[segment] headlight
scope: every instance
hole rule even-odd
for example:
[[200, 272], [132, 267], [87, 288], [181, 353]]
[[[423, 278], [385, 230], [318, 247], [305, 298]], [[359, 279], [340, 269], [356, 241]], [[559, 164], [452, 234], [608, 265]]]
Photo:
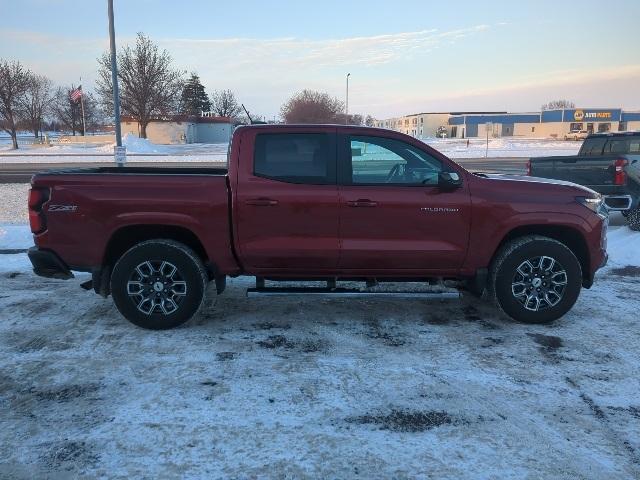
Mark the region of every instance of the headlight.
[[594, 198], [592, 197], [576, 197], [576, 200], [581, 204], [588, 208], [594, 212], [600, 214], [606, 214], [606, 209], [602, 197], [599, 196]]

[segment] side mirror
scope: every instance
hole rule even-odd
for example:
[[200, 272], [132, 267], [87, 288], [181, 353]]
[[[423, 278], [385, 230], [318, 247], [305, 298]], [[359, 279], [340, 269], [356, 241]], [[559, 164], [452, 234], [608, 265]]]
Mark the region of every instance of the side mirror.
[[462, 179], [459, 173], [455, 172], [440, 172], [438, 176], [438, 187], [443, 190], [448, 191], [454, 190], [462, 186]]

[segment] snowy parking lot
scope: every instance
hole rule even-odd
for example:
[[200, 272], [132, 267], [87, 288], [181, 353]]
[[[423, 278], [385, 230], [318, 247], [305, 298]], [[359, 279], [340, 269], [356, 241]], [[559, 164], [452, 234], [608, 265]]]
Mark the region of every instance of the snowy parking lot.
[[[484, 301], [466, 297], [462, 301], [246, 299], [244, 293], [250, 279], [232, 279], [223, 297], [211, 291], [200, 317], [173, 331], [155, 332], [138, 329], [121, 318], [110, 301], [78, 288], [86, 273], [66, 282], [35, 277], [24, 253], [0, 255], [0, 478], [429, 478], [463, 478], [628, 479], [640, 476], [640, 382], [638, 317], [640, 280], [640, 235], [622, 226], [618, 216], [609, 235], [611, 262], [568, 315], [550, 326], [529, 326], [510, 322]], [[20, 250], [31, 242], [23, 217], [17, 217], [14, 225], [0, 225], [0, 251]]]

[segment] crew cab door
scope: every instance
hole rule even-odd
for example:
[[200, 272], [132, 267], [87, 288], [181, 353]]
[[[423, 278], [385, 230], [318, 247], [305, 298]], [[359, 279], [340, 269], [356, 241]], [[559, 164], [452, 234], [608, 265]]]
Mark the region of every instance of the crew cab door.
[[247, 271], [252, 272], [302, 270], [306, 273], [336, 268], [339, 251], [338, 218], [339, 212], [336, 178], [336, 162], [335, 129], [293, 127], [289, 129], [278, 128], [277, 132], [272, 130], [256, 128], [242, 135], [237, 181], [235, 188], [233, 210], [238, 248], [241, 262]]
[[363, 133], [359, 135], [338, 135], [339, 161], [341, 248], [339, 264], [340, 269], [349, 269], [391, 272], [414, 271], [454, 271], [460, 268], [465, 258], [469, 239], [470, 219], [470, 196], [467, 184], [454, 189], [443, 189], [438, 186], [439, 172], [453, 171], [462, 177], [462, 173], [424, 149], [400, 139]]

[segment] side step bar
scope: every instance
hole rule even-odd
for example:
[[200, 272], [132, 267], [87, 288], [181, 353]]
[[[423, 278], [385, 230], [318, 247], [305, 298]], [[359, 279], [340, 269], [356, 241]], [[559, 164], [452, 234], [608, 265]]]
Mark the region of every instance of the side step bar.
[[461, 293], [453, 291], [445, 291], [441, 292], [433, 291], [387, 291], [378, 292], [338, 288], [334, 289], [322, 288], [309, 288], [299, 287], [287, 288], [270, 287], [266, 288], [249, 288], [246, 292], [246, 297], [283, 296], [299, 296], [322, 297], [354, 298], [371, 297], [390, 298], [453, 299], [457, 299], [461, 298]]

